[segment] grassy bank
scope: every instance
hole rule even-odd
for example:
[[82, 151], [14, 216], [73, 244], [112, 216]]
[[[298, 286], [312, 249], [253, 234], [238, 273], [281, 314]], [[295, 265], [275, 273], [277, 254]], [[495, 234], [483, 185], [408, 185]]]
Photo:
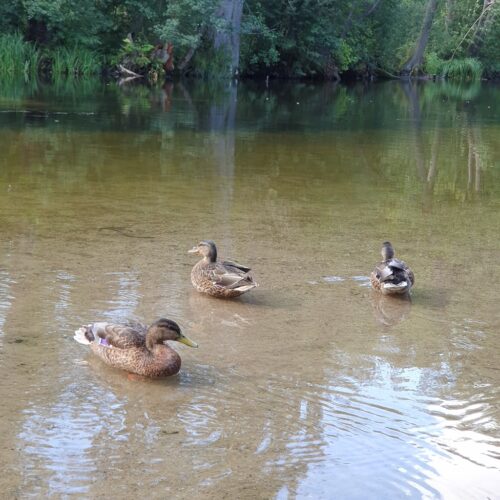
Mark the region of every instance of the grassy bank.
[[0, 75], [7, 76], [15, 76], [24, 74], [27, 77], [32, 76], [37, 74], [40, 62], [40, 51], [34, 45], [24, 41], [20, 35], [16, 34], [5, 34], [0, 37]]
[[[125, 43], [115, 56], [108, 58], [108, 62], [97, 52], [78, 46], [73, 47], [41, 48], [35, 44], [25, 41], [20, 33], [0, 35], [0, 78], [23, 75], [25, 79], [32, 78], [39, 74], [51, 75], [55, 77], [89, 76], [101, 74], [108, 64], [114, 67], [119, 63], [153, 81], [163, 78], [162, 64], [152, 55], [154, 47], [148, 44]], [[447, 61], [440, 59], [435, 52], [427, 55], [423, 69], [424, 74], [435, 76], [454, 81], [479, 81], [483, 75], [483, 65], [477, 58], [458, 58]], [[202, 57], [195, 58], [195, 70], [191, 71], [192, 76], [207, 78], [214, 74], [222, 75], [220, 69], [221, 63], [213, 53], [207, 60]], [[396, 69], [392, 77], [397, 75]]]
[[20, 34], [5, 34], [0, 36], [0, 76], [6, 77], [24, 75], [25, 78], [31, 78], [40, 73], [48, 73], [60, 76], [65, 75], [69, 76], [74, 75], [87, 76], [100, 73], [103, 67], [101, 55], [80, 47], [49, 49], [42, 50], [32, 43], [25, 41]]

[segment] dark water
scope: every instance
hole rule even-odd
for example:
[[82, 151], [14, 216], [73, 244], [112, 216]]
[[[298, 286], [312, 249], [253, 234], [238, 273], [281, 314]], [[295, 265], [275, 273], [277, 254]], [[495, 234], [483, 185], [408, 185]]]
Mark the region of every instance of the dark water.
[[[0, 377], [1, 492], [5, 498], [77, 497], [94, 498], [134, 498], [146, 494], [153, 498], [500, 498], [500, 371], [500, 320], [498, 284], [500, 280], [500, 88], [490, 85], [456, 86], [444, 83], [404, 84], [393, 82], [365, 86], [246, 84], [218, 86], [173, 83], [157, 90], [91, 82], [50, 85], [0, 83]], [[178, 377], [157, 381], [137, 380], [103, 365], [72, 339], [73, 329], [92, 320], [154, 319], [162, 315], [176, 319], [201, 348], [195, 350], [176, 346], [184, 361]], [[222, 255], [252, 265], [259, 288], [236, 301], [221, 301], [196, 294], [188, 277], [195, 259], [185, 252], [202, 238], [214, 238]], [[370, 292], [367, 279], [386, 238], [415, 272], [416, 284], [411, 303], [380, 298]]]

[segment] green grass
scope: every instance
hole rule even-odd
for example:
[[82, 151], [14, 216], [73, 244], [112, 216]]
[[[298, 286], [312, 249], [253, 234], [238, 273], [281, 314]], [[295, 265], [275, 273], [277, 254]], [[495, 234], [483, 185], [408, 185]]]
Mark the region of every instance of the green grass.
[[40, 53], [35, 45], [25, 41], [19, 33], [9, 34], [0, 35], [0, 76], [4, 77], [8, 76], [23, 75], [27, 78], [35, 76], [37, 73], [40, 60]]
[[71, 76], [88, 76], [99, 72], [102, 64], [100, 56], [96, 53], [80, 47], [68, 48], [63, 47], [55, 49], [47, 53], [47, 58], [51, 64], [51, 71], [54, 76], [66, 75]]
[[54, 76], [87, 76], [99, 73], [102, 66], [101, 57], [96, 53], [82, 47], [48, 49], [42, 54], [36, 45], [25, 41], [19, 33], [0, 35], [0, 77], [15, 77], [23, 75], [25, 79], [35, 78], [40, 70], [44, 70], [45, 64], [40, 64], [43, 58], [43, 63], [48, 63]]
[[472, 58], [465, 58], [463, 59], [454, 59], [443, 63], [441, 70], [444, 77], [451, 80], [470, 81], [480, 80], [483, 72], [483, 68], [481, 63], [479, 60]]

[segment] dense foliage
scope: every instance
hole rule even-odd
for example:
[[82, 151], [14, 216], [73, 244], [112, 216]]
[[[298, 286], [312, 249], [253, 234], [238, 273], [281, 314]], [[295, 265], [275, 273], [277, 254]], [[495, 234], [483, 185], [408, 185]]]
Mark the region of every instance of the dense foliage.
[[[403, 70], [412, 74], [424, 73], [471, 80], [484, 74], [492, 76], [500, 74], [500, 0], [78, 0], [9, 0], [0, 4], [0, 73], [41, 70], [57, 73], [89, 73], [103, 67], [114, 67], [123, 61], [141, 73], [169, 71], [202, 75], [229, 75], [236, 72], [249, 76], [339, 78], [346, 75], [369, 76], [374, 74], [399, 75]], [[171, 56], [162, 51], [170, 43], [173, 48], [174, 68]], [[170, 58], [170, 65], [163, 64]]]

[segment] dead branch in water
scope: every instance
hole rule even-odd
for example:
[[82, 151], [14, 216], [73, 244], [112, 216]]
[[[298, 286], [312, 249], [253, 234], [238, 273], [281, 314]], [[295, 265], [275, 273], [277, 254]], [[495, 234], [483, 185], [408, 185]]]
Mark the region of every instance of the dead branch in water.
[[139, 74], [138, 74], [126, 68], [122, 65], [118, 65], [119, 68], [121, 72], [132, 77], [138, 78], [142, 78], [144, 76]]

